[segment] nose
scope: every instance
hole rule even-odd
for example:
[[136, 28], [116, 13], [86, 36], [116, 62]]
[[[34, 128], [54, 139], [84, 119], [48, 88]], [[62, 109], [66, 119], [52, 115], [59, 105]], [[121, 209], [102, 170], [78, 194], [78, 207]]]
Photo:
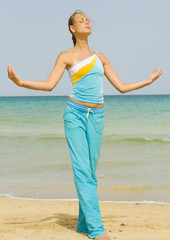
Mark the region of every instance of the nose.
[[90, 23], [88, 19], [86, 19], [85, 23], [89, 25], [90, 25]]
[[85, 26], [90, 26], [90, 23], [87, 21], [85, 24]]

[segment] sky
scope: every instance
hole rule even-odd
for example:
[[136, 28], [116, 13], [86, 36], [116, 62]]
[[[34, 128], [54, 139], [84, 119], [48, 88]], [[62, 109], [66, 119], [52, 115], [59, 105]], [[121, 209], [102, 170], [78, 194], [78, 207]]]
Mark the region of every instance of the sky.
[[[92, 26], [92, 33], [87, 40], [90, 48], [105, 55], [121, 80], [125, 83], [139, 82], [149, 78], [154, 68], [160, 69], [163, 65], [163, 73], [152, 85], [123, 94], [127, 95], [162, 94], [170, 94], [170, 33], [169, 29], [170, 21], [170, 0], [107, 0], [88, 0], [84, 1], [76, 0], [67, 0], [63, 1], [53, 0], [0, 0], [0, 84], [0, 96], [48, 96], [69, 95], [72, 89], [72, 84], [67, 69], [64, 74], [54, 89], [50, 92], [30, 89], [18, 87], [8, 78], [7, 69], [8, 64], [14, 67], [16, 74], [20, 76], [23, 80], [38, 81], [46, 80], [53, 68], [58, 55], [63, 51], [65, 51], [73, 47], [71, 35], [68, 29], [68, 20], [74, 11], [78, 9], [83, 10], [91, 20]], [[104, 75], [103, 82], [104, 95], [121, 95], [120, 91], [113, 87]]]

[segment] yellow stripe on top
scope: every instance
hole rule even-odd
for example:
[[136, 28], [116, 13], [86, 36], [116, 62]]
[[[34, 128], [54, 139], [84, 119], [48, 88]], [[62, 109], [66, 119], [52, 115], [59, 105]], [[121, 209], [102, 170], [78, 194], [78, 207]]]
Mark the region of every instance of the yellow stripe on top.
[[97, 56], [96, 54], [92, 61], [83, 67], [78, 70], [77, 72], [72, 75], [72, 79], [73, 85], [79, 80], [83, 77], [95, 66], [97, 60]]

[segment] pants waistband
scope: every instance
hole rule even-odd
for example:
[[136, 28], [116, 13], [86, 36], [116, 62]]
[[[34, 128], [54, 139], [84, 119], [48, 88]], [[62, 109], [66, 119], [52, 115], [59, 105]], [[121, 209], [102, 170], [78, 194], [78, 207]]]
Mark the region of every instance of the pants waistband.
[[96, 108], [92, 108], [91, 106], [91, 108], [87, 106], [80, 104], [69, 99], [67, 99], [67, 105], [68, 105], [80, 111], [90, 113], [88, 112], [99, 113], [103, 113], [104, 111], [104, 107]]

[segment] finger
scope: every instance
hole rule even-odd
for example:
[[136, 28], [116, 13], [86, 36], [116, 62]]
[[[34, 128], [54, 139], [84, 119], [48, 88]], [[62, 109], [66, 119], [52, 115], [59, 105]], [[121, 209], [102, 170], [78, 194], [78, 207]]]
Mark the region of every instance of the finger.
[[11, 67], [12, 66], [8, 65], [8, 71], [10, 75], [11, 73]]
[[14, 67], [11, 67], [11, 71], [14, 75], [15, 70], [14, 72]]
[[7, 72], [8, 72], [8, 78], [10, 75], [9, 68]]
[[12, 76], [10, 70], [8, 72], [8, 77], [11, 78]]
[[11, 66], [11, 76], [15, 75], [14, 74], [14, 72]]
[[152, 73], [154, 75], [156, 70], [155, 68]]
[[9, 72], [11, 75], [11, 67], [9, 67]]
[[157, 75], [161, 73], [161, 71], [159, 71], [155, 74]]
[[162, 66], [160, 69], [161, 70], [155, 69], [159, 72], [162, 72], [163, 68]]
[[153, 72], [155, 73], [156, 70], [157, 72], [155, 76], [157, 76], [158, 73], [162, 73], [162, 70], [158, 70], [156, 67]]
[[16, 76], [16, 74], [14, 68], [15, 67], [10, 68], [12, 69], [12, 75], [15, 76]]
[[157, 73], [156, 76], [160, 76], [160, 73]]
[[160, 68], [159, 73], [162, 73], [162, 69], [161, 70]]
[[12, 67], [9, 67], [9, 71], [11, 75], [12, 72]]

